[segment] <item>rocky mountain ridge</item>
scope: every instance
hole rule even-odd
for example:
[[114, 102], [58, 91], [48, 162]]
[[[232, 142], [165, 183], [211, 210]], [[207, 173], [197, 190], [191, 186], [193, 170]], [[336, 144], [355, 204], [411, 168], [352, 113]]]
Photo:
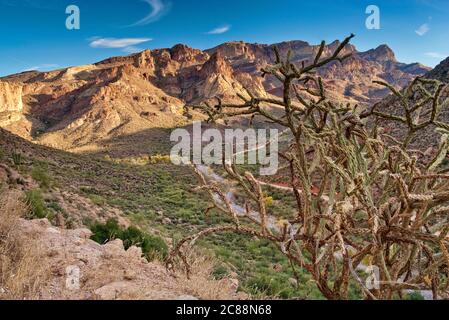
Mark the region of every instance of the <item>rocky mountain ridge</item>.
[[426, 75], [427, 78], [434, 79], [447, 83], [449, 83], [449, 57], [444, 60]]
[[[0, 111], [3, 115], [1, 125], [23, 137], [62, 149], [82, 148], [115, 137], [132, 134], [151, 128], [170, 128], [186, 123], [187, 119], [183, 114], [183, 106], [215, 100], [215, 96], [229, 102], [238, 101], [237, 94], [246, 94], [245, 88], [260, 96], [279, 95], [281, 85], [277, 79], [260, 77], [260, 69], [274, 61], [274, 46], [278, 47], [282, 56], [291, 50], [293, 64], [308, 60], [315, 56], [320, 47], [301, 41], [291, 41], [273, 45], [253, 44], [242, 42], [229, 42], [208, 50], [203, 51], [180, 44], [168, 49], [147, 50], [133, 55], [109, 58], [95, 64], [68, 68], [47, 72], [32, 71], [0, 78]], [[319, 70], [331, 97], [336, 100], [364, 104], [375, 102], [382, 98], [387, 92], [372, 83], [373, 79], [381, 79], [402, 87], [415, 77], [426, 73], [429, 69], [419, 64], [408, 65], [397, 62], [393, 51], [385, 45], [366, 52], [358, 52], [354, 46], [348, 44], [344, 53], [353, 53], [352, 57], [343, 63], [332, 63]], [[341, 43], [335, 41], [325, 47], [323, 56], [329, 56]]]

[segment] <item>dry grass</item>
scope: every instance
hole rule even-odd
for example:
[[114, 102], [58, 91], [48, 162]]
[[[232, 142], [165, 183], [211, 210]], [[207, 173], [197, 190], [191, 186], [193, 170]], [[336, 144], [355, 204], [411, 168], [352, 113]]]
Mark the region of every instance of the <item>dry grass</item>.
[[20, 201], [21, 193], [17, 191], [8, 191], [0, 193], [0, 296], [0, 300], [25, 300], [39, 299], [39, 289], [46, 278], [47, 270], [38, 245], [34, 242], [28, 242], [21, 238], [17, 228], [21, 218], [26, 214], [27, 209], [24, 203]]
[[199, 252], [193, 248], [189, 248], [186, 252], [186, 257], [190, 265], [190, 277], [188, 278], [184, 273], [179, 271], [184, 267], [180, 265], [175, 267], [178, 272], [180, 286], [185, 290], [189, 292], [194, 296], [202, 300], [234, 300], [243, 297], [243, 295], [239, 297], [235, 293], [237, 288], [235, 286], [229, 279], [225, 279], [218, 281], [213, 277], [213, 271], [217, 261], [212, 257]]
[[235, 294], [235, 289], [230, 281], [224, 280], [218, 281], [213, 279], [212, 272], [216, 263], [213, 259], [192, 251], [189, 255], [189, 260], [193, 262], [190, 280], [184, 273], [181, 266], [177, 266], [175, 278], [167, 273], [162, 261], [154, 261], [148, 264], [152, 270], [148, 274], [148, 269], [144, 268], [140, 262], [127, 260], [124, 256], [110, 257], [102, 264], [84, 271], [82, 285], [82, 292], [92, 292], [95, 299], [132, 300], [171, 300], [186, 296], [191, 296], [203, 300], [231, 300], [240, 299], [244, 296]]

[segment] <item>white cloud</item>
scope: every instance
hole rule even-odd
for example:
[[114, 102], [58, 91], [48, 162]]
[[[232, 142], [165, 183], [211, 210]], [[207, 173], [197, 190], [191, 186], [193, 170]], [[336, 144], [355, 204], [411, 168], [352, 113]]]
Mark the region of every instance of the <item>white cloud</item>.
[[41, 64], [43, 65], [38, 65], [24, 69], [22, 72], [33, 71], [45, 70], [58, 68], [60, 66], [56, 64]]
[[224, 25], [226, 26], [218, 27], [216, 28], [206, 33], [206, 34], [213, 35], [218, 34], [222, 34], [228, 32], [231, 28], [232, 27], [228, 25]]
[[144, 49], [134, 46], [129, 46], [122, 49], [122, 50], [124, 53], [131, 54], [137, 53], [143, 51]]
[[171, 7], [171, 3], [161, 0], [140, 0], [150, 5], [151, 7], [151, 11], [147, 16], [140, 20], [130, 25], [130, 27], [137, 26], [142, 26], [157, 21], [170, 11]]
[[447, 54], [443, 54], [438, 52], [427, 52], [424, 54], [428, 57], [438, 59], [444, 59], [448, 57], [448, 55]]
[[429, 32], [430, 31], [430, 27], [429, 24], [426, 23], [422, 25], [416, 30], [415, 29], [415, 33], [419, 35], [419, 36], [423, 36]]
[[153, 39], [149, 38], [94, 38], [90, 39], [90, 46], [93, 48], [123, 48], [135, 46], [135, 45], [151, 41]]

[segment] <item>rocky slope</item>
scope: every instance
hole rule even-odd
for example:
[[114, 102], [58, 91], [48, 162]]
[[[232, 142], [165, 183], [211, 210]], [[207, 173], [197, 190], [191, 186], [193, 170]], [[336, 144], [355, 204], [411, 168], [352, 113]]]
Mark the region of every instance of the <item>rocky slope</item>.
[[[197, 254], [190, 257], [193, 261], [191, 279], [187, 278], [182, 268], [175, 264], [174, 272], [168, 272], [163, 262], [155, 261], [148, 262], [143, 256], [141, 248], [135, 246], [125, 249], [123, 242], [119, 239], [100, 244], [91, 240], [92, 233], [85, 225], [87, 221], [105, 222], [108, 218], [114, 218], [123, 227], [134, 225], [126, 214], [118, 208], [112, 208], [104, 203], [94, 202], [82, 195], [78, 187], [77, 193], [69, 189], [79, 181], [72, 179], [72, 183], [54, 185], [44, 192], [40, 188], [42, 181], [34, 180], [32, 173], [44, 155], [47, 160], [55, 161], [64, 160], [66, 168], [75, 164], [60, 151], [32, 144], [5, 131], [0, 129], [0, 271], [0, 299], [26, 299], [113, 300], [136, 299], [140, 300], [181, 299], [185, 300], [210, 299], [248, 299], [249, 295], [237, 291], [240, 282], [234, 277], [224, 277], [217, 281], [212, 274], [216, 261], [213, 257]], [[29, 192], [40, 190], [44, 193], [42, 205], [46, 209], [47, 219], [38, 219], [33, 213], [37, 204], [28, 198]], [[15, 165], [11, 155], [11, 151], [22, 154], [20, 165]], [[155, 229], [141, 225], [140, 229], [152, 234], [161, 233]], [[166, 238], [166, 243], [172, 243], [172, 238]], [[77, 170], [80, 176], [86, 174], [81, 170]]]
[[27, 220], [21, 219], [16, 226], [20, 232], [20, 238], [28, 242], [33, 241], [40, 244], [39, 251], [40, 263], [44, 263], [48, 269], [45, 280], [39, 288], [39, 299], [52, 300], [182, 300], [217, 299], [238, 299], [247, 298], [246, 294], [237, 294], [235, 286], [231, 280], [227, 279], [219, 281], [210, 280], [197, 273], [191, 281], [179, 274], [175, 276], [169, 273], [163, 264], [158, 262], [147, 262], [142, 256], [142, 250], [136, 246], [125, 250], [122, 240], [117, 240], [101, 245], [89, 239], [91, 235], [90, 230], [86, 229], [65, 230], [52, 226], [46, 219], [40, 220]]
[[[436, 119], [442, 122], [449, 123], [449, 57], [438, 65], [435, 68], [424, 75], [425, 78], [438, 80], [448, 85], [443, 88], [440, 99], [440, 105], [441, 105], [439, 117]], [[413, 146], [425, 151], [432, 152], [439, 146], [441, 134], [435, 132], [435, 126], [431, 125], [419, 132], [420, 137], [419, 142], [414, 141]], [[402, 106], [394, 95], [390, 94], [381, 101], [379, 107], [384, 112], [401, 116], [404, 116], [404, 111]], [[407, 130], [406, 126], [402, 124], [392, 121], [384, 120], [380, 123], [395, 137], [402, 137]], [[425, 106], [412, 114], [417, 120], [419, 117], [421, 123], [429, 119], [432, 106], [429, 101]], [[418, 101], [422, 99], [421, 96], [418, 100], [415, 95], [408, 102], [411, 106], [416, 105]]]
[[[197, 104], [219, 97], [227, 101], [237, 101], [237, 93], [245, 94], [244, 86], [261, 97], [280, 94], [280, 83], [274, 78], [261, 79], [259, 69], [274, 62], [273, 45], [252, 44], [241, 42], [229, 42], [212, 49], [203, 51], [179, 44], [169, 49], [147, 50], [140, 53], [124, 57], [115, 57], [94, 64], [46, 72], [31, 71], [3, 78], [0, 83], [0, 112], [5, 111], [0, 124], [15, 133], [38, 142], [62, 149], [87, 150], [96, 144], [118, 137], [136, 134], [150, 128], [170, 128], [188, 121], [183, 115], [183, 107], [187, 104]], [[335, 99], [365, 104], [377, 101], [385, 95], [385, 91], [373, 85], [371, 80], [379, 78], [400, 86], [404, 85], [416, 76], [424, 74], [429, 69], [419, 64], [406, 65], [398, 62], [390, 48], [384, 46], [365, 52], [358, 52], [354, 46], [348, 46], [344, 51], [354, 53], [342, 66], [338, 63], [331, 64], [319, 70], [330, 93]], [[291, 49], [293, 63], [310, 60], [320, 48], [299, 40], [277, 44], [283, 56]], [[325, 47], [324, 55], [329, 55], [338, 47], [339, 41]]]
[[431, 71], [426, 75], [426, 77], [432, 79], [436, 79], [443, 82], [449, 83], [449, 57], [443, 61]]

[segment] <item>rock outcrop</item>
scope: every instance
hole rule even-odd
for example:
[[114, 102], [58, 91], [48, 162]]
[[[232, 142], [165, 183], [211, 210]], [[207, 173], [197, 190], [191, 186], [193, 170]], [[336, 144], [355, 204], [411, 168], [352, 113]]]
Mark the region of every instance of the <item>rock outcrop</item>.
[[246, 294], [238, 293], [232, 279], [217, 281], [204, 278], [195, 280], [204, 281], [202, 284], [209, 287], [203, 291], [194, 285], [190, 285], [188, 279], [181, 275], [174, 276], [160, 263], [147, 261], [142, 256], [142, 250], [136, 246], [125, 250], [122, 240], [116, 240], [103, 245], [90, 240], [92, 233], [87, 229], [66, 230], [52, 226], [46, 219], [40, 220], [21, 220], [17, 223], [21, 241], [36, 243], [40, 258], [40, 263], [45, 264], [47, 269], [45, 281], [41, 283], [39, 298], [49, 300], [158, 300], [197, 299], [238, 299], [247, 298]]
[[22, 86], [19, 84], [12, 83], [0, 81], [0, 126], [5, 126], [9, 124], [19, 120], [22, 116], [23, 107], [22, 96]]

